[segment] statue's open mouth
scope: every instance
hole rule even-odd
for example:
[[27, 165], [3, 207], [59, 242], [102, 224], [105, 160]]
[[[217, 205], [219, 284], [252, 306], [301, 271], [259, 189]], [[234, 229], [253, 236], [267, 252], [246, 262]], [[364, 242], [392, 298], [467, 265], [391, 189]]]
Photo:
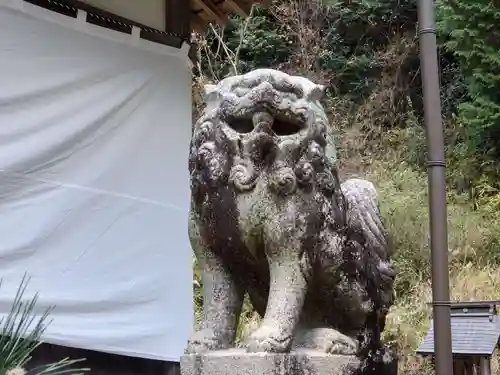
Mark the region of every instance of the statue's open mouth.
[[240, 134], [245, 134], [254, 131], [261, 131], [266, 132], [272, 135], [281, 136], [286, 136], [299, 133], [305, 126], [304, 122], [298, 119], [285, 118], [284, 116], [272, 115], [266, 112], [258, 112], [253, 115], [253, 117], [235, 117], [227, 119], [227, 125]]

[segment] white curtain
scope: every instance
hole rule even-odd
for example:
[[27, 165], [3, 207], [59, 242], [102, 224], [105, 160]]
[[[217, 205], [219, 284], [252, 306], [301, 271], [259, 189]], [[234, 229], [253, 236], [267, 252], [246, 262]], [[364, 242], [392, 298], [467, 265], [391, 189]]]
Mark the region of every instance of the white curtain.
[[31, 277], [27, 297], [39, 292], [39, 309], [55, 306], [44, 339], [50, 343], [140, 357], [177, 361], [183, 350], [192, 324], [192, 255], [187, 236], [189, 189], [187, 157], [191, 126], [191, 76], [184, 50], [161, 46], [99, 27], [25, 3], [13, 0], [0, 0], [0, 279], [0, 319], [9, 309], [24, 273]]

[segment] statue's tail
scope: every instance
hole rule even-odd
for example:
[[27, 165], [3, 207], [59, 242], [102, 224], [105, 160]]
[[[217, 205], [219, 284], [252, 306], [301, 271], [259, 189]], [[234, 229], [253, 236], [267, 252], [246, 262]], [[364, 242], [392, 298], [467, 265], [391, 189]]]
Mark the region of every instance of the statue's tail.
[[383, 261], [390, 260], [388, 233], [381, 219], [378, 204], [378, 195], [375, 187], [371, 182], [361, 179], [350, 179], [341, 184], [341, 190], [345, 197], [347, 205], [347, 214], [348, 226], [352, 229], [363, 233], [368, 244], [377, 254]]
[[382, 221], [378, 205], [378, 195], [375, 187], [371, 182], [360, 179], [349, 179], [340, 185], [347, 204], [347, 224], [350, 233], [357, 233], [356, 239], [360, 234], [363, 242], [362, 247], [364, 263], [363, 271], [367, 289], [375, 305], [373, 311], [367, 320], [359, 355], [363, 358], [363, 366], [355, 375], [382, 374], [390, 374], [397, 373], [397, 357], [393, 349], [381, 342], [381, 334], [385, 325], [385, 318], [389, 308], [393, 302], [393, 288], [395, 273], [390, 263], [391, 247], [388, 233]]
[[378, 280], [376, 288], [381, 298], [380, 302], [382, 306], [390, 306], [393, 301], [393, 285], [395, 276], [395, 272], [390, 263], [391, 248], [389, 235], [383, 223], [378, 206], [378, 195], [375, 187], [371, 182], [361, 179], [350, 179], [341, 184], [341, 189], [347, 202], [347, 224], [351, 233], [358, 233], [363, 236], [364, 248], [370, 253], [364, 255], [370, 258], [365, 260], [372, 266], [376, 266], [377, 276], [373, 275], [367, 275], [368, 279], [375, 277]]

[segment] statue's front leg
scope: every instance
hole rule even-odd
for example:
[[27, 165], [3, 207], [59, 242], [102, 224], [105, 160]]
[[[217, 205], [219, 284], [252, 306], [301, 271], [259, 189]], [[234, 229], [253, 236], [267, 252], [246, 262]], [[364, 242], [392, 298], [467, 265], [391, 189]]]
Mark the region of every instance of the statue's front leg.
[[234, 281], [231, 275], [219, 258], [212, 254], [209, 249], [200, 248], [198, 243], [197, 250], [197, 256], [202, 265], [203, 297], [203, 310], [202, 319], [197, 330], [191, 336], [188, 342], [186, 353], [195, 353], [199, 354], [207, 351], [223, 349], [232, 347], [234, 343], [238, 321], [243, 301], [244, 292]]
[[250, 352], [277, 352], [279, 353], [288, 351], [291, 345], [294, 331], [296, 327], [304, 302], [307, 288], [306, 281], [301, 267], [299, 253], [298, 249], [282, 248], [276, 250], [268, 257], [270, 276], [270, 287], [266, 310], [263, 321], [260, 326], [249, 338], [246, 349]]

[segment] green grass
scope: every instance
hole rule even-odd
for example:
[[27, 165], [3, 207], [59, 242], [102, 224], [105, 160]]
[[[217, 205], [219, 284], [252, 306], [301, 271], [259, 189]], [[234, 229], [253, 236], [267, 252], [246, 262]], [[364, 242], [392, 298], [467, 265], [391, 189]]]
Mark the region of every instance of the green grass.
[[[404, 154], [410, 154], [412, 149], [404, 149], [398, 156], [375, 162], [365, 169], [366, 177], [375, 183], [379, 192], [381, 204], [381, 211], [387, 226], [393, 237], [394, 248], [393, 261], [398, 273], [395, 285], [396, 301], [387, 319], [386, 338], [396, 340], [401, 355], [400, 366], [400, 373], [406, 375], [424, 375], [433, 373], [432, 365], [414, 353], [428, 329], [431, 312], [427, 304], [432, 300], [430, 272], [429, 226], [428, 217], [427, 174], [419, 168], [412, 167], [405, 159]], [[467, 198], [448, 190], [448, 240], [451, 294], [451, 300], [464, 301], [498, 299], [500, 295], [500, 271], [496, 259], [498, 251], [497, 242], [500, 235], [497, 217], [484, 210], [473, 210], [471, 202]], [[493, 374], [500, 374], [496, 359], [493, 366]], [[399, 132], [408, 134], [404, 129]]]

